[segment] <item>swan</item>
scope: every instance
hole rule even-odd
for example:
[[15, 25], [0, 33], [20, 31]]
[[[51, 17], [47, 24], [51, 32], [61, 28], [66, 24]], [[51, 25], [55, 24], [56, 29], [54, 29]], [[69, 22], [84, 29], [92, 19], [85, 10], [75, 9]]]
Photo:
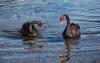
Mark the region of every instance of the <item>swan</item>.
[[66, 14], [65, 14], [61, 16], [59, 20], [61, 25], [62, 23], [63, 25], [65, 19], [67, 22], [67, 24], [63, 32], [63, 37], [66, 38], [73, 38], [80, 37], [80, 28], [79, 24], [75, 23], [71, 23], [70, 20], [69, 16]]
[[36, 37], [38, 33], [38, 31], [35, 27], [35, 24], [37, 24], [40, 28], [42, 30], [44, 29], [44, 25], [41, 20], [40, 22], [39, 20], [37, 21], [36, 19], [35, 21], [29, 22], [29, 21], [24, 23], [22, 26], [20, 33], [23, 35], [21, 36], [28, 37]]

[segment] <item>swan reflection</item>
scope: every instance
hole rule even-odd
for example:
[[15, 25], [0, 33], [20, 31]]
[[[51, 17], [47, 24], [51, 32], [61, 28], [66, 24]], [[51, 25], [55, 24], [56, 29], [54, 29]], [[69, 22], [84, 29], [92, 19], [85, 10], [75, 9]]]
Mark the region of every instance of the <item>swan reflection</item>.
[[64, 43], [66, 47], [66, 51], [65, 55], [63, 54], [60, 55], [60, 63], [70, 63], [69, 60], [70, 62], [71, 54], [71, 45], [78, 45], [80, 41], [80, 38], [74, 38], [76, 39], [69, 38], [64, 40], [66, 41]]

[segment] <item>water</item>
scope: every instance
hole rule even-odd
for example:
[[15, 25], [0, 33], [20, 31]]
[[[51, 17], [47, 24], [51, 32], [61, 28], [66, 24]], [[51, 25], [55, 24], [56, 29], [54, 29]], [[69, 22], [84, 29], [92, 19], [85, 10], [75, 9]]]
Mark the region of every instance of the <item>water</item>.
[[[61, 60], [60, 56], [63, 55], [65, 60], [65, 63], [100, 63], [100, 0], [59, 0], [0, 0], [0, 63], [61, 63]], [[38, 19], [42, 20], [45, 24], [46, 27], [42, 35], [36, 38], [32, 41], [33, 43], [31, 46], [27, 41], [23, 41], [23, 39], [21, 36], [14, 34], [13, 34], [10, 32], [4, 32], [4, 30], [12, 31], [16, 31], [21, 28], [22, 24], [25, 22], [34, 19]], [[63, 30], [66, 25], [67, 24], [61, 25], [59, 23], [59, 17], [65, 13], [69, 15], [72, 22], [79, 23], [81, 28], [81, 38], [78, 40], [63, 40], [62, 33]], [[67, 44], [64, 43], [68, 42], [67, 43]]]

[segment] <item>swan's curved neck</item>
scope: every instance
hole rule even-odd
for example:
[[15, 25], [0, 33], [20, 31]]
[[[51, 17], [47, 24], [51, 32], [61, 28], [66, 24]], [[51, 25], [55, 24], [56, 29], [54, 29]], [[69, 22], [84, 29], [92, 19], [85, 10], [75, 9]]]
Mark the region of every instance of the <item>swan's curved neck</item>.
[[70, 19], [68, 15], [66, 15], [67, 24], [65, 30], [68, 30], [70, 27]]
[[67, 29], [70, 25], [70, 20], [69, 16], [66, 15], [67, 25]]
[[64, 30], [63, 35], [64, 37], [67, 31], [68, 33], [70, 30], [70, 19], [68, 15], [66, 15], [65, 19], [67, 20], [67, 24]]

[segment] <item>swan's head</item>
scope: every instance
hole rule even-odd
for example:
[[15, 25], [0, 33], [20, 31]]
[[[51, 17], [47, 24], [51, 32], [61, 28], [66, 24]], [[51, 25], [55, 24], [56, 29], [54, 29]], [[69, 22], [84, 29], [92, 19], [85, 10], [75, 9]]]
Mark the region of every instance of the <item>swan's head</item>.
[[59, 20], [61, 25], [62, 23], [63, 25], [65, 18], [65, 16], [61, 16]]
[[43, 22], [39, 20], [35, 20], [34, 22], [33, 20], [33, 23], [38, 25], [43, 31], [45, 27]]
[[59, 20], [61, 25], [62, 24], [64, 23], [64, 19], [65, 21], [68, 17], [69, 16], [65, 14], [61, 16]]
[[62, 24], [63, 24], [65, 20], [69, 21], [69, 16], [66, 14], [65, 14], [61, 16], [59, 20], [61, 25]]

